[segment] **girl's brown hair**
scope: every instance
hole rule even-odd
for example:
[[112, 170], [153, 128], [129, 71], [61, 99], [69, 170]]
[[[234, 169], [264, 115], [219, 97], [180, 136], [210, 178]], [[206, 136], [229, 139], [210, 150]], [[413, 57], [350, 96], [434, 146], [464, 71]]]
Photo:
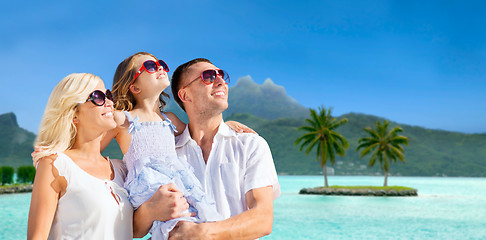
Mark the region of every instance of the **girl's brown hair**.
[[[113, 81], [112, 91], [114, 99], [114, 107], [116, 110], [127, 111], [131, 111], [136, 104], [136, 100], [134, 96], [129, 89], [136, 74], [139, 68], [135, 66], [135, 59], [140, 56], [147, 55], [152, 57], [157, 60], [155, 56], [149, 53], [145, 52], [137, 52], [124, 60], [119, 64], [117, 68], [114, 76]], [[159, 97], [159, 108], [161, 112], [166, 105], [164, 98], [170, 99], [168, 94], [163, 91]]]

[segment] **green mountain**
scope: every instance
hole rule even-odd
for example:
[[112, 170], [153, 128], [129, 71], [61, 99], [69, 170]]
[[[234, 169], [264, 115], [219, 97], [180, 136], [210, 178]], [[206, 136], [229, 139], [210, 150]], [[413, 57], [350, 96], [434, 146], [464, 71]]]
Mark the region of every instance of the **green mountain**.
[[[300, 126], [305, 125], [305, 119], [309, 114], [308, 110], [286, 94], [285, 90], [268, 79], [261, 85], [256, 84], [250, 77], [242, 77], [230, 90], [229, 97], [230, 107], [224, 114], [226, 120], [234, 120], [239, 121], [251, 127], [267, 140], [270, 146], [278, 172], [282, 174], [321, 174], [322, 170], [315, 160], [315, 153], [311, 153], [307, 156], [293, 143], [302, 133], [297, 130]], [[486, 134], [467, 134], [438, 130], [434, 130], [392, 122], [392, 126], [400, 125], [404, 130], [403, 135], [409, 137], [409, 146], [405, 148], [405, 164], [400, 162], [391, 165], [390, 170], [391, 175], [422, 176], [465, 176], [486, 177]], [[369, 115], [354, 113], [348, 113], [337, 118], [348, 118], [348, 123], [338, 130], [351, 143], [345, 157], [337, 158], [336, 165], [332, 167], [335, 175], [381, 175], [382, 173], [378, 166], [367, 168], [368, 158], [360, 159], [359, 153], [355, 151], [358, 139], [367, 135], [362, 129], [367, 126], [374, 126], [375, 122], [384, 118]], [[9, 165], [16, 166], [33, 164], [30, 156], [35, 135], [19, 127], [14, 113], [7, 113], [0, 116], [0, 165]], [[103, 153], [113, 158], [123, 158], [118, 146], [114, 140]], [[187, 117], [172, 99], [168, 105], [167, 110], [175, 113], [182, 119], [187, 122]]]
[[32, 159], [31, 154], [33, 150], [33, 145], [36, 135], [24, 129], [19, 127], [16, 117], [14, 113], [7, 113], [0, 115], [0, 166], [6, 165], [16, 167], [24, 165], [32, 165]]

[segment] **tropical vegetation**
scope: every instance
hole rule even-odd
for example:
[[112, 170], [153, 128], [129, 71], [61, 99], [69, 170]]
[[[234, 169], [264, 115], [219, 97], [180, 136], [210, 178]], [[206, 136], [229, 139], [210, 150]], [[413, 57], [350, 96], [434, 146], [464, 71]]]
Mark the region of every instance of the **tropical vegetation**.
[[319, 114], [315, 109], [310, 109], [310, 118], [305, 120], [309, 125], [299, 127], [299, 130], [307, 132], [295, 140], [296, 145], [300, 144], [299, 150], [301, 151], [306, 148], [305, 153], [308, 154], [316, 147], [316, 161], [320, 163], [320, 167], [323, 168], [324, 182], [325, 187], [328, 187], [327, 172], [327, 160], [329, 159], [333, 166], [335, 162], [336, 155], [344, 156], [346, 152], [345, 151], [349, 146], [349, 144], [345, 137], [344, 137], [335, 130], [348, 122], [346, 118], [338, 120], [338, 119], [331, 116], [331, 108], [319, 107]]
[[371, 158], [368, 165], [371, 167], [378, 161], [382, 170], [383, 170], [385, 175], [384, 186], [387, 186], [387, 180], [389, 173], [390, 162], [397, 162], [398, 159], [405, 164], [404, 153], [404, 149], [402, 145], [408, 145], [408, 138], [404, 136], [398, 135], [398, 133], [403, 131], [402, 127], [397, 126], [389, 130], [389, 122], [386, 120], [382, 123], [378, 120], [375, 125], [375, 130], [370, 127], [363, 128], [370, 136], [359, 139], [359, 144], [355, 151], [362, 150], [360, 154], [361, 158], [371, 153]]
[[17, 170], [17, 182], [20, 183], [25, 183], [30, 184], [28, 183], [33, 183], [35, 176], [35, 174], [36, 170], [34, 166], [20, 166]]
[[6, 184], [12, 184], [14, 180], [13, 175], [14, 177], [14, 168], [9, 166], [3, 166], [1, 167], [0, 168], [0, 179], [2, 186]]
[[18, 178], [14, 179], [15, 170], [13, 167], [9, 166], [1, 166], [0, 169], [0, 180], [2, 187], [6, 184], [13, 184], [14, 182], [22, 184], [29, 184], [33, 183], [35, 175], [35, 168], [32, 166], [20, 166], [17, 170], [17, 177]]

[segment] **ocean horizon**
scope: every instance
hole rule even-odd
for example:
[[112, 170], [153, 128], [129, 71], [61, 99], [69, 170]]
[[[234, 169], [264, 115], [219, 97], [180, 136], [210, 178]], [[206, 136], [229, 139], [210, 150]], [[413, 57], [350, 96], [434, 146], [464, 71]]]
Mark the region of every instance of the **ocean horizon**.
[[[303, 195], [297, 194], [301, 188], [323, 186], [323, 176], [279, 176], [282, 194], [274, 203], [274, 222], [272, 234], [261, 239], [486, 239], [486, 178], [446, 177], [389, 177], [388, 182], [390, 186], [394, 185], [412, 187], [418, 190], [418, 197], [388, 197]], [[30, 200], [30, 193], [0, 195], [0, 239], [26, 239], [27, 223]], [[366, 185], [383, 186], [383, 176], [328, 176], [329, 185]]]

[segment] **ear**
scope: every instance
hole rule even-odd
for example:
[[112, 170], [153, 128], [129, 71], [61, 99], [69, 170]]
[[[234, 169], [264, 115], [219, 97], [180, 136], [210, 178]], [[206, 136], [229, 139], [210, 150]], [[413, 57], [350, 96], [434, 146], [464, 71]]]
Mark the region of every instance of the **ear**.
[[78, 124], [80, 122], [78, 118], [76, 117], [78, 116], [74, 116], [73, 121], [74, 124]]
[[187, 93], [186, 89], [181, 89], [178, 91], [178, 95], [182, 102], [191, 102], [191, 101]]
[[133, 94], [137, 94], [141, 92], [141, 89], [136, 86], [133, 84], [129, 87], [129, 89]]

